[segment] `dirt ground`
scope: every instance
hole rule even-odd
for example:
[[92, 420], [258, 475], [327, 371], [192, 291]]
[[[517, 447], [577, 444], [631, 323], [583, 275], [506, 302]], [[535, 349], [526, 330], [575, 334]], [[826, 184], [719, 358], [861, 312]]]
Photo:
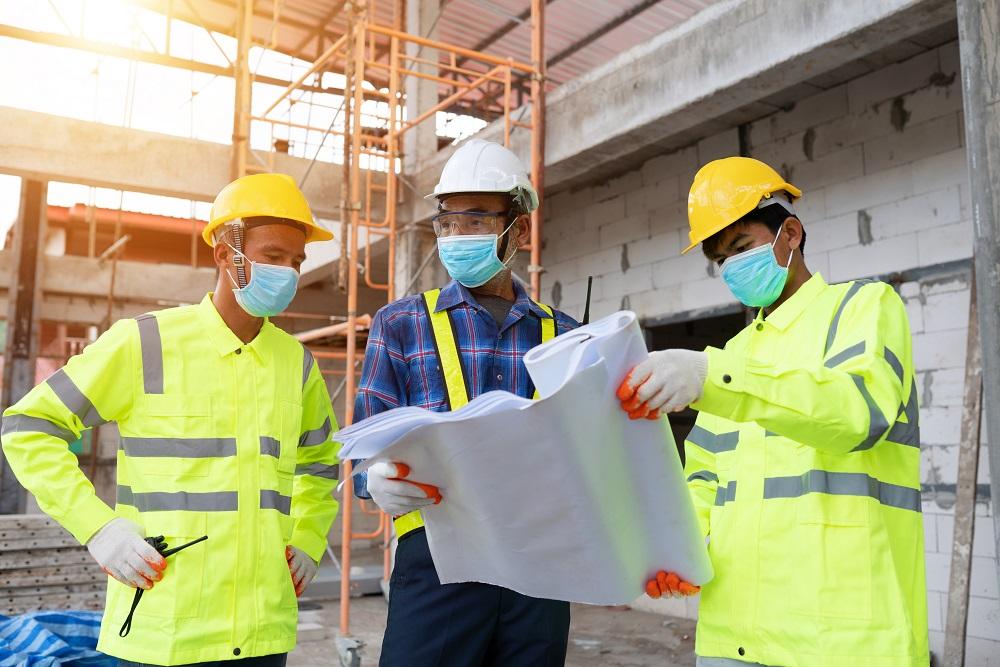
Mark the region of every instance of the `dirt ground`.
[[[567, 663], [571, 667], [685, 667], [695, 665], [694, 646], [694, 622], [625, 608], [611, 608], [573, 605]], [[305, 667], [338, 665], [335, 642], [339, 625], [339, 604], [336, 600], [314, 605], [320, 608], [303, 610], [301, 621], [304, 628], [297, 649], [289, 656], [289, 667]], [[361, 666], [368, 667], [378, 664], [387, 608], [385, 600], [379, 595], [351, 600], [351, 626], [353, 637], [363, 642]]]

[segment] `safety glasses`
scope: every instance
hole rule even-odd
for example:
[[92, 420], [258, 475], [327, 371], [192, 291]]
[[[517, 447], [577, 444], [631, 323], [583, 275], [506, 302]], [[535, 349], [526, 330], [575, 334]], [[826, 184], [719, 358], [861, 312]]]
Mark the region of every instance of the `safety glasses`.
[[439, 237], [445, 237], [459, 234], [464, 235], [484, 235], [498, 233], [500, 225], [506, 222], [510, 214], [506, 211], [485, 212], [477, 211], [441, 211], [431, 218], [435, 234]]

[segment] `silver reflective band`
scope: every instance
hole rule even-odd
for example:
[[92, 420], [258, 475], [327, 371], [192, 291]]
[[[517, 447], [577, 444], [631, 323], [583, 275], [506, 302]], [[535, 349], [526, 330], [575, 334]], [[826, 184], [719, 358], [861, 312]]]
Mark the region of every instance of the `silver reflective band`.
[[886, 439], [895, 443], [916, 447], [920, 447], [919, 414], [915, 377], [911, 383], [911, 391], [908, 401], [901, 409], [899, 416], [905, 416], [907, 421], [903, 422], [898, 417], [887, 435]]
[[710, 452], [718, 454], [722, 452], [734, 450], [737, 446], [739, 438], [739, 432], [730, 432], [716, 435], [699, 426], [695, 425], [687, 437], [686, 440], [701, 447]]
[[328, 416], [320, 428], [306, 431], [300, 436], [299, 443], [299, 447], [307, 447], [320, 445], [328, 441], [332, 431], [332, 424]]
[[306, 464], [297, 466], [295, 470], [295, 475], [310, 475], [333, 480], [339, 480], [339, 464], [326, 464], [318, 461], [318, 463]]
[[765, 478], [763, 499], [794, 498], [813, 493], [867, 497], [874, 499], [884, 505], [906, 510], [921, 511], [921, 503], [920, 490], [879, 481], [875, 478], [863, 473], [834, 472], [819, 470], [811, 470], [799, 476]]
[[127, 456], [135, 458], [164, 457], [192, 458], [232, 457], [236, 455], [236, 438], [154, 438], [122, 437], [121, 444]]
[[836, 312], [829, 328], [824, 351], [824, 355], [828, 353], [835, 339], [837, 332], [841, 315], [848, 303], [862, 287], [865, 281], [855, 281], [850, 286], [840, 304]]
[[863, 340], [858, 343], [847, 348], [825, 361], [823, 365], [827, 368], [833, 368], [850, 359], [864, 354], [866, 344]]
[[291, 497], [282, 495], [278, 491], [272, 490], [260, 490], [260, 509], [274, 509], [286, 515], [290, 514], [291, 501]]
[[902, 384], [904, 381], [905, 372], [902, 364], [896, 355], [887, 347], [884, 350], [885, 359], [893, 369]]
[[262, 456], [270, 456], [278, 459], [280, 452], [280, 443], [277, 439], [267, 436], [260, 436], [260, 452]]
[[18, 414], [2, 417], [2, 426], [0, 432], [5, 437], [13, 433], [40, 433], [56, 437], [68, 443], [75, 442], [79, 438], [74, 432], [50, 421], [45, 419]]
[[302, 386], [304, 387], [308, 379], [315, 361], [311, 352], [303, 345], [304, 358], [303, 359], [303, 367]]
[[125, 504], [135, 506], [140, 512], [161, 511], [236, 511], [238, 507], [236, 491], [194, 493], [190, 492], [157, 492], [135, 493], [130, 487], [119, 485], [117, 492], [117, 500], [119, 504]]
[[139, 330], [143, 371], [144, 391], [148, 394], [164, 394], [162, 343], [157, 318], [153, 315], [147, 314], [136, 318]]
[[716, 491], [716, 497], [714, 503], [717, 506], [722, 506], [726, 503], [735, 501], [736, 489], [737, 484], [735, 480], [731, 480], [726, 486], [719, 486]]
[[99, 426], [108, 422], [99, 413], [88, 397], [87, 398], [66, 373], [64, 369], [60, 369], [47, 379], [46, 383], [52, 390], [63, 404], [87, 427]]
[[853, 452], [867, 450], [874, 446], [881, 438], [888, 428], [889, 424], [868, 390], [861, 375], [851, 374], [850, 375], [866, 403], [869, 411], [869, 429], [867, 437], [858, 446], [851, 450]]

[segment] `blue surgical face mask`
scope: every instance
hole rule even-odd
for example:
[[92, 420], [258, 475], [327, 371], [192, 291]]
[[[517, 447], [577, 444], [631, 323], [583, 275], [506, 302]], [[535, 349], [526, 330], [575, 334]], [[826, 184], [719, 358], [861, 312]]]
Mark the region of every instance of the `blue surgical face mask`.
[[227, 273], [234, 284], [233, 292], [237, 302], [248, 314], [257, 317], [269, 317], [279, 314], [287, 308], [296, 294], [299, 275], [297, 271], [289, 267], [258, 263], [251, 260], [241, 252], [230, 245], [231, 249], [250, 262], [252, 268], [249, 283], [242, 289], [229, 273], [227, 268]]
[[760, 246], [732, 256], [724, 261], [721, 268], [721, 276], [736, 298], [745, 305], [752, 307], [766, 307], [772, 305], [782, 293], [788, 277], [788, 272], [792, 256], [790, 251], [787, 265], [783, 267], [778, 262], [774, 252], [774, 247], [781, 229], [772, 244]]
[[439, 258], [451, 277], [466, 287], [473, 288], [482, 286], [506, 267], [506, 263], [500, 261], [497, 254], [500, 235], [491, 234], [487, 235], [456, 235], [437, 238]]

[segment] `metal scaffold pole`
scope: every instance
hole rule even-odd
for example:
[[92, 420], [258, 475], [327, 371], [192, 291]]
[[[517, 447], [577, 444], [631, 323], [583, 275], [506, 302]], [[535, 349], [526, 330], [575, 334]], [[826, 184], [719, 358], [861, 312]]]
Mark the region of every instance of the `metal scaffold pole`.
[[978, 299], [978, 317], [982, 350], [983, 406], [986, 418], [994, 535], [996, 542], [996, 576], [1000, 582], [1000, 185], [1000, 56], [1000, 3], [977, 0], [958, 0], [959, 48], [961, 61], [967, 147], [974, 231], [975, 276]]

